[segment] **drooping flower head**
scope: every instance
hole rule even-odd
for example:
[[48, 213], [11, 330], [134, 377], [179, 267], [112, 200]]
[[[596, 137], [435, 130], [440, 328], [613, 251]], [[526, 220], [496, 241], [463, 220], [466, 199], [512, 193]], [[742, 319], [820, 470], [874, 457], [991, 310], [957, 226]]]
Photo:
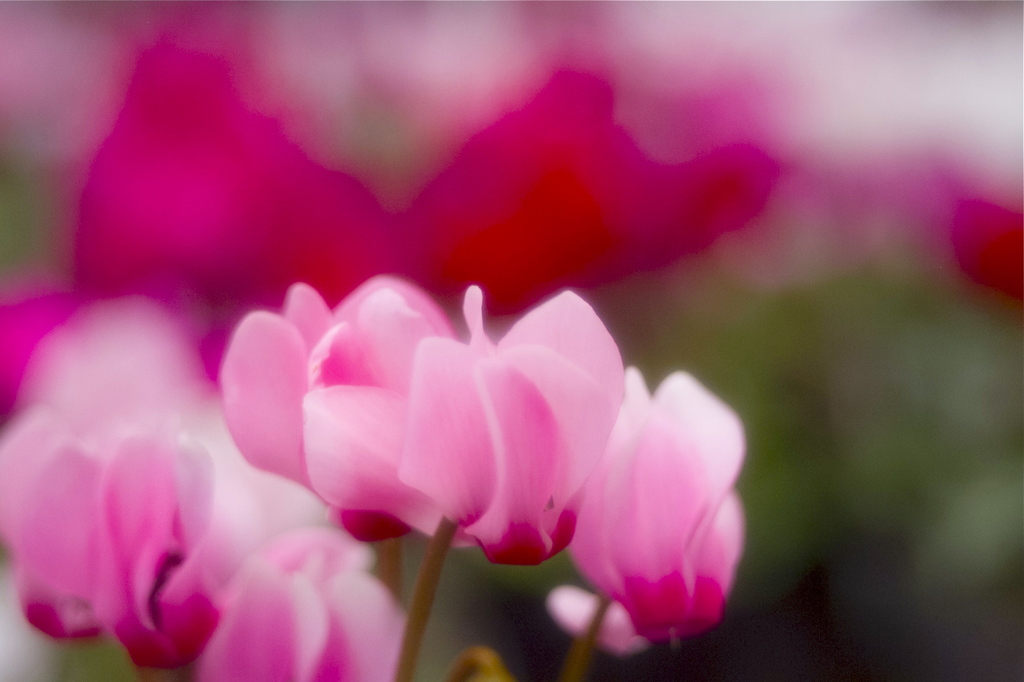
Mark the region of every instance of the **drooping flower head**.
[[312, 488], [329, 503], [344, 526], [360, 540], [377, 540], [404, 534], [412, 526], [431, 533], [441, 516], [427, 496], [398, 480], [397, 469], [402, 446], [413, 357], [423, 338], [450, 338], [454, 335], [445, 314], [420, 289], [394, 278], [381, 276], [371, 279], [346, 298], [333, 312], [312, 288], [299, 284], [290, 288], [282, 315], [258, 311], [247, 316], [236, 330], [226, 355], [221, 377], [227, 421], [240, 450], [254, 466], [288, 477]]
[[638, 633], [653, 641], [696, 635], [720, 622], [743, 544], [743, 512], [733, 487], [746, 450], [742, 425], [735, 413], [691, 376], [678, 372], [668, 376], [651, 397], [639, 371], [631, 367], [627, 372], [625, 399], [602, 463], [587, 484], [576, 539], [570, 549], [577, 565], [590, 582], [626, 608]]
[[0, 530], [13, 555], [20, 595], [27, 618], [39, 629], [55, 637], [89, 636], [105, 630], [119, 638], [140, 665], [177, 666], [195, 657], [216, 623], [217, 612], [198, 572], [188, 567], [189, 558], [205, 534], [212, 491], [211, 462], [203, 448], [179, 441], [176, 426], [182, 406], [203, 394], [202, 374], [175, 324], [155, 307], [138, 299], [105, 303], [84, 309], [38, 344], [18, 399], [25, 409], [7, 426], [0, 450]]
[[[9, 423], [0, 442], [0, 534], [11, 553], [21, 602], [28, 620], [45, 633], [60, 638], [109, 634], [119, 639], [137, 665], [175, 668], [198, 656], [219, 619], [218, 594], [246, 553], [278, 531], [323, 517], [323, 507], [301, 487], [256, 471], [237, 472], [244, 463], [236, 451], [211, 435], [220, 421], [194, 351], [173, 320], [156, 306], [137, 298], [87, 306], [42, 341], [34, 354], [19, 399], [25, 409]], [[268, 523], [266, 509], [272, 503], [277, 518]]]
[[566, 291], [527, 313], [495, 344], [483, 328], [482, 291], [474, 285], [465, 294], [464, 313], [471, 337], [467, 344], [443, 337], [424, 338], [416, 349], [409, 392], [408, 421], [399, 472], [402, 481], [428, 495], [454, 521], [483, 548], [491, 562], [534, 565], [562, 550], [573, 537], [581, 488], [601, 455], [623, 395], [623, 372], [619, 349], [591, 307], [575, 294]]

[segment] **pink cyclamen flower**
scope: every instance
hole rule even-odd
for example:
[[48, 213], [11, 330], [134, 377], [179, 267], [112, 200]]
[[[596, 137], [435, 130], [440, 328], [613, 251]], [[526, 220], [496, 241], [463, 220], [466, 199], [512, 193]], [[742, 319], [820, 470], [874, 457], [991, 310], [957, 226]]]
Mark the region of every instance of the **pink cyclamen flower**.
[[[599, 606], [598, 596], [577, 587], [569, 585], [561, 585], [550, 592], [546, 601], [548, 612], [564, 631], [574, 637], [581, 637], [586, 633]], [[638, 635], [625, 608], [620, 603], [612, 601], [609, 606], [598, 632], [597, 644], [601, 649], [620, 657], [625, 657], [643, 650], [649, 647], [649, 641]]]
[[716, 625], [722, 619], [725, 598], [731, 588], [743, 543], [743, 512], [733, 486], [744, 457], [745, 445], [742, 425], [736, 414], [692, 377], [681, 372], [670, 375], [651, 397], [639, 371], [631, 367], [626, 374], [626, 396], [602, 462], [587, 484], [575, 541], [570, 550], [579, 569], [600, 591], [625, 606], [638, 633], [653, 641], [696, 635]]
[[575, 294], [566, 291], [529, 312], [495, 345], [483, 330], [481, 289], [473, 286], [465, 293], [464, 312], [471, 336], [468, 345], [443, 337], [424, 338], [417, 348], [411, 377], [406, 435], [399, 472], [402, 481], [426, 493], [483, 548], [491, 562], [534, 565], [562, 550], [573, 537], [581, 487], [598, 462], [622, 399], [623, 371], [619, 349], [591, 307]]
[[385, 587], [368, 573], [369, 549], [352, 541], [339, 531], [328, 529], [304, 529], [287, 534], [248, 559], [226, 592], [223, 618], [200, 661], [198, 682], [383, 682], [393, 678], [405, 617]]
[[0, 447], [3, 504], [0, 515], [0, 531], [14, 558], [18, 585], [27, 620], [54, 638], [90, 636], [105, 630], [120, 639], [137, 665], [172, 667], [187, 663], [198, 654], [218, 619], [211, 592], [204, 583], [195, 552], [205, 534], [212, 493], [212, 466], [205, 450], [181, 446], [172, 432], [119, 429], [78, 437], [46, 405], [29, 409], [12, 423]]
[[177, 324], [155, 306], [137, 298], [86, 307], [43, 339], [34, 350], [18, 400], [25, 409], [8, 424], [0, 448], [0, 531], [13, 556], [20, 597], [29, 622], [54, 637], [77, 637], [107, 632], [119, 638], [139, 665], [176, 666], [195, 658], [216, 623], [217, 611], [195, 557], [208, 523], [212, 491], [212, 464], [204, 449], [181, 442], [176, 424], [178, 411], [205, 392], [200, 368]]
[[44, 632], [58, 638], [111, 634], [119, 639], [138, 666], [176, 667], [197, 657], [218, 620], [217, 595], [241, 562], [242, 555], [263, 544], [273, 533], [323, 517], [323, 508], [309, 492], [288, 481], [252, 469], [215, 433], [225, 431], [194, 351], [172, 317], [142, 299], [126, 299], [87, 306], [44, 339], [34, 352], [18, 398], [24, 409], [6, 426], [0, 444], [0, 535], [10, 551], [20, 598], [28, 621]]
[[424, 338], [452, 338], [451, 326], [443, 312], [418, 288], [384, 275], [367, 281], [332, 311], [313, 289], [300, 283], [290, 288], [282, 315], [259, 311], [246, 316], [235, 331], [227, 351], [221, 376], [227, 423], [242, 453], [253, 465], [310, 486], [333, 507], [345, 528], [361, 540], [377, 540], [404, 534], [412, 526], [432, 533], [441, 514], [425, 495], [400, 481], [397, 474], [414, 352]]

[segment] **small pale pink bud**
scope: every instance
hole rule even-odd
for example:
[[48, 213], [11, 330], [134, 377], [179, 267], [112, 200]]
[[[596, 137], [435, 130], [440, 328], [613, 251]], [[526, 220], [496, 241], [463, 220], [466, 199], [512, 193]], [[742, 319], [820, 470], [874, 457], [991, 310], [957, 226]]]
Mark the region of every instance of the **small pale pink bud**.
[[[598, 596], [594, 594], [570, 585], [564, 585], [555, 588], [549, 593], [546, 604], [549, 613], [562, 629], [574, 638], [583, 636], [587, 631], [599, 607]], [[600, 648], [619, 657], [625, 657], [648, 648], [649, 641], [638, 635], [625, 608], [617, 602], [612, 602], [604, 616], [598, 634], [597, 643]]]

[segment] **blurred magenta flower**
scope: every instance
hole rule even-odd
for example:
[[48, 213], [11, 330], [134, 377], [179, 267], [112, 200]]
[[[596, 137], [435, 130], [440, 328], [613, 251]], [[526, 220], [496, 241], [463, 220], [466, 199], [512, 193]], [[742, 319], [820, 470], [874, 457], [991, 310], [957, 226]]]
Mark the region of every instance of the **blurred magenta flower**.
[[370, 566], [369, 549], [346, 538], [339, 530], [308, 529], [287, 534], [249, 558], [226, 593], [223, 618], [199, 663], [197, 679], [202, 682], [383, 682], [393, 678], [405, 617], [385, 587], [364, 570]]
[[[597, 595], [571, 585], [563, 585], [553, 589], [547, 597], [546, 604], [548, 612], [561, 628], [573, 637], [582, 637], [586, 632], [599, 607], [599, 599]], [[650, 644], [646, 639], [637, 634], [629, 615], [623, 606], [617, 602], [611, 602], [601, 624], [597, 637], [597, 645], [604, 650], [617, 656], [625, 657], [648, 648]]]
[[14, 408], [20, 385], [33, 350], [44, 336], [67, 319], [78, 306], [77, 296], [48, 287], [34, 287], [27, 292], [5, 292], [4, 300], [0, 304], [0, 416], [6, 415]]
[[524, 108], [505, 116], [470, 139], [445, 171], [427, 186], [408, 214], [413, 227], [423, 231], [424, 278], [447, 290], [478, 282], [499, 310], [518, 310], [565, 285], [590, 284], [669, 264], [681, 256], [705, 248], [722, 233], [742, 227], [762, 210], [779, 173], [775, 163], [761, 149], [745, 144], [719, 145], [684, 163], [662, 164], [646, 156], [615, 118], [612, 85], [597, 76], [561, 70]]
[[631, 367], [626, 374], [626, 396], [602, 462], [586, 486], [575, 539], [569, 550], [581, 571], [601, 592], [625, 606], [638, 633], [654, 642], [699, 634], [719, 623], [743, 545], [743, 512], [733, 486], [744, 457], [743, 427], [735, 413], [688, 374], [674, 373], [664, 380], [652, 398], [639, 371]]
[[90, 291], [107, 295], [141, 291], [172, 300], [198, 296], [212, 304], [276, 303], [289, 284], [307, 280], [334, 301], [367, 277], [381, 270], [390, 250], [383, 214], [370, 192], [350, 176], [317, 165], [283, 135], [278, 122], [252, 111], [240, 97], [228, 59], [164, 43], [142, 52], [116, 124], [94, 159], [82, 194], [74, 257], [76, 282]]
[[452, 339], [454, 334], [444, 312], [418, 288], [394, 278], [382, 276], [371, 279], [342, 301], [333, 313], [315, 290], [301, 283], [290, 288], [282, 315], [256, 311], [245, 318], [235, 332], [226, 355], [221, 376], [226, 418], [240, 450], [253, 465], [310, 486], [331, 505], [342, 524], [360, 540], [377, 540], [404, 534], [411, 525], [431, 534], [441, 514], [426, 496], [398, 480], [398, 472], [413, 359], [421, 340], [433, 337]]
[[[88, 636], [106, 632], [118, 638], [138, 666], [175, 667], [191, 661], [201, 650], [218, 620], [217, 594], [240, 563], [242, 556], [278, 530], [322, 518], [323, 508], [303, 489], [265, 474], [218, 476], [242, 461], [237, 452], [217, 445], [208, 424], [212, 397], [193, 349], [174, 319], [154, 304], [140, 299], [126, 299], [87, 306], [41, 341], [35, 351], [18, 399], [23, 409], [7, 426], [0, 442], [0, 533], [12, 553], [22, 605], [31, 624], [54, 637]], [[270, 504], [280, 518], [267, 521]]]
[[477, 541], [493, 563], [536, 564], [562, 550], [573, 536], [582, 485], [598, 462], [622, 398], [623, 372], [619, 349], [591, 307], [575, 294], [566, 291], [525, 314], [497, 344], [490, 340], [483, 327], [483, 293], [475, 285], [467, 290], [463, 310], [470, 334], [469, 344], [438, 336], [423, 338], [416, 350], [409, 393], [408, 420], [399, 471], [400, 479], [434, 499], [448, 518], [460, 524], [465, 534]]

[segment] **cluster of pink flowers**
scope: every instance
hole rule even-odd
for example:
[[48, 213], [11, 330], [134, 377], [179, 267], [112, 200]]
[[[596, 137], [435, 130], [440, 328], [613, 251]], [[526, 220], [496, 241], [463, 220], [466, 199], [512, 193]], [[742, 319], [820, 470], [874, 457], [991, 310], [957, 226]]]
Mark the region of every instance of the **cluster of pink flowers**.
[[283, 316], [257, 312], [242, 321], [227, 351], [223, 374], [226, 416], [241, 450], [255, 465], [307, 484], [331, 504], [343, 525], [359, 539], [375, 540], [402, 534], [412, 527], [431, 533], [442, 515], [458, 522], [465, 536], [479, 542], [492, 561], [534, 565], [563, 549], [573, 535], [583, 482], [592, 471], [613, 424], [623, 391], [622, 363], [616, 345], [591, 308], [575, 294], [564, 293], [525, 315], [497, 344], [483, 329], [481, 290], [472, 286], [466, 294], [464, 312], [470, 335], [468, 343], [458, 341], [442, 311], [420, 291], [386, 276], [370, 280], [340, 304], [333, 314], [315, 292], [301, 284], [291, 289]]
[[[604, 629], [627, 634], [634, 645], [603, 633], [600, 641], [612, 652], [633, 651], [638, 635], [654, 642], [696, 634], [720, 622], [742, 544], [742, 513], [733, 486], [743, 458], [743, 430], [735, 414], [688, 375], [674, 374], [651, 398], [637, 369], [624, 370], [618, 348], [591, 306], [567, 291], [529, 311], [495, 341], [484, 328], [482, 290], [470, 286], [463, 305], [467, 337], [459, 337], [443, 310], [415, 286], [387, 275], [368, 280], [332, 311], [311, 286], [294, 284], [281, 314], [254, 311], [236, 328], [223, 363], [221, 401], [203, 375], [194, 352], [174, 319], [142, 298], [86, 306], [38, 344], [19, 394], [20, 409], [0, 440], [0, 533], [13, 556], [18, 589], [27, 620], [54, 638], [113, 635], [140, 667], [178, 667], [198, 658], [201, 680], [387, 680], [394, 674], [405, 616], [392, 594], [369, 573], [372, 552], [328, 520], [365, 542], [395, 538], [415, 529], [431, 535], [446, 520], [457, 527], [455, 544], [478, 544], [493, 563], [538, 564], [569, 546], [582, 574], [616, 605]], [[587, 604], [553, 595], [553, 613], [571, 629]]]
[[[224, 427], [218, 399], [178, 322], [156, 305], [141, 299], [122, 299], [86, 306], [38, 344], [19, 394], [20, 412], [6, 425], [0, 443], [0, 535], [13, 557], [14, 579], [25, 616], [38, 629], [56, 638], [82, 638], [104, 633], [119, 640], [137, 666], [170, 668], [187, 664], [201, 654], [215, 630], [217, 647], [207, 648], [202, 669], [218, 667], [218, 658], [243, 660], [229, 633], [241, 595], [256, 590], [261, 603], [312, 561], [333, 567], [318, 597], [328, 618], [344, 610], [333, 591], [341, 573], [365, 569], [369, 553], [341, 532], [325, 528], [311, 536], [309, 527], [324, 517], [324, 505], [300, 486], [250, 467], [234, 447]], [[247, 638], [258, 649], [277, 639], [276, 633], [249, 629]], [[253, 587], [250, 577], [264, 561], [280, 570]], [[397, 614], [397, 605], [387, 603], [374, 612]], [[203, 675], [202, 680], [229, 679], [217, 674]], [[285, 549], [264, 548], [273, 539]], [[335, 557], [329, 565], [312, 557]], [[382, 627], [398, 629], [393, 618]]]

